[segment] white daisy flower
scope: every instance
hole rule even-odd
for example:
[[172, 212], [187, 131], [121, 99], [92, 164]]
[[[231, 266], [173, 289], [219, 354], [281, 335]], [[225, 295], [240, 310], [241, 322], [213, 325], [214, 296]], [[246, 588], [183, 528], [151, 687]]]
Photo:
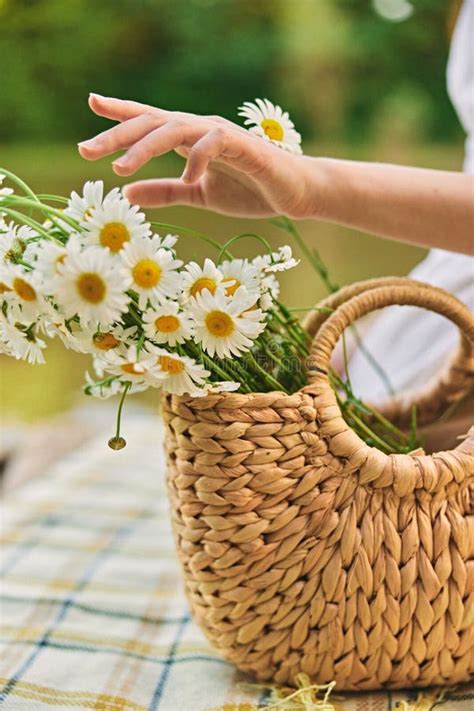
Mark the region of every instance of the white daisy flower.
[[272, 253], [272, 263], [264, 270], [267, 272], [274, 272], [285, 271], [295, 267], [298, 265], [300, 260], [296, 260], [292, 255], [292, 250], [290, 246], [286, 245], [279, 248], [277, 252]]
[[143, 238], [126, 244], [121, 253], [122, 261], [126, 268], [132, 283], [131, 287], [139, 296], [139, 309], [145, 309], [148, 301], [155, 305], [163, 302], [168, 298], [175, 298], [181, 287], [181, 276], [176, 270], [184, 263], [180, 260], [176, 260], [172, 252], [160, 246], [160, 240]]
[[265, 330], [264, 315], [261, 309], [251, 309], [255, 304], [255, 297], [246, 291], [245, 287], [240, 286], [232, 297], [227, 296], [223, 288], [219, 287], [214, 294], [207, 290], [200, 292], [189, 304], [189, 311], [195, 322], [195, 339], [211, 356], [226, 357], [237, 356], [250, 349], [254, 340]]
[[297, 155], [302, 154], [301, 143], [301, 135], [295, 130], [293, 122], [290, 120], [288, 112], [284, 112], [280, 106], [272, 104], [269, 100], [256, 99], [255, 103], [249, 102], [244, 102], [243, 106], [239, 107], [239, 115], [245, 118], [244, 124], [252, 126], [247, 130], [256, 135], [262, 137], [289, 152]]
[[145, 220], [144, 214], [140, 212], [138, 206], [133, 206], [124, 198], [118, 196], [106, 200], [92, 211], [83, 224], [85, 229], [84, 240], [86, 244], [99, 245], [107, 249], [113, 254], [120, 252], [126, 244], [134, 240], [147, 237], [151, 234], [150, 225]]
[[42, 240], [34, 244], [34, 246], [30, 251], [30, 257], [35, 260], [34, 270], [39, 276], [46, 292], [49, 293], [54, 289], [54, 282], [59, 273], [58, 268], [67, 256], [67, 248], [60, 243], [54, 240]]
[[104, 371], [114, 375], [118, 375], [122, 381], [143, 384], [151, 368], [156, 370], [156, 358], [144, 349], [137, 353], [137, 347], [133, 345], [123, 351], [111, 350], [106, 351], [100, 356], [96, 358], [99, 367], [96, 372]]
[[213, 295], [221, 282], [223, 278], [222, 272], [219, 270], [211, 259], [206, 258], [202, 268], [195, 262], [188, 262], [181, 273], [182, 281], [182, 287], [181, 300], [185, 302], [200, 293], [207, 290]]
[[[118, 377], [107, 379], [103, 382], [94, 380], [90, 374], [86, 371], [85, 376], [86, 384], [84, 387], [85, 394], [102, 399], [106, 399], [122, 393], [123, 389], [125, 383]], [[128, 391], [128, 394], [132, 394], [142, 392], [148, 388], [147, 383], [132, 383], [132, 384]]]
[[54, 338], [58, 337], [62, 342], [66, 349], [75, 351], [81, 353], [85, 352], [83, 347], [78, 338], [82, 331], [79, 324], [73, 321], [66, 325], [66, 320], [63, 314], [55, 313], [52, 319], [44, 324], [44, 330], [46, 335], [50, 338]]
[[120, 325], [115, 325], [102, 330], [94, 328], [89, 328], [81, 329], [71, 335], [74, 340], [74, 344], [73, 349], [83, 353], [99, 355], [111, 350], [125, 351], [132, 343], [133, 338], [138, 328], [134, 326], [126, 328]]
[[42, 314], [36, 319], [35, 329], [37, 333], [50, 339], [55, 338], [57, 334], [53, 322], [58, 316], [55, 310], [52, 306], [50, 312], [47, 314]]
[[8, 344], [0, 339], [0, 355], [4, 355], [9, 357], [13, 357], [13, 354]]
[[159, 240], [159, 246], [169, 250], [173, 250], [178, 240], [178, 236], [169, 234], [162, 238], [158, 234], [154, 234], [153, 239]]
[[157, 308], [149, 309], [143, 313], [142, 318], [144, 330], [145, 334], [153, 341], [160, 344], [165, 343], [171, 346], [181, 343], [190, 338], [193, 332], [193, 324], [192, 320], [186, 312], [180, 311], [179, 303], [175, 301], [167, 301]]
[[[0, 259], [2, 262], [11, 261], [15, 261], [15, 254], [19, 253], [19, 249], [15, 249], [17, 241], [18, 242], [14, 229], [8, 229], [4, 232], [0, 232]], [[24, 252], [24, 247], [17, 245]]]
[[261, 255], [256, 257], [252, 260], [252, 264], [258, 269], [266, 273], [285, 271], [295, 267], [299, 264], [299, 260], [294, 259], [292, 255], [292, 250], [290, 246], [286, 245], [279, 248], [277, 252], [274, 252], [270, 255]]
[[46, 348], [45, 342], [36, 336], [33, 329], [28, 329], [28, 332], [19, 328], [2, 317], [0, 320], [0, 341], [7, 346], [7, 354], [19, 360], [25, 360], [32, 364], [45, 364], [44, 356], [42, 351]]
[[277, 301], [280, 291], [280, 285], [274, 274], [267, 274], [262, 280], [262, 294], [258, 302], [259, 307], [264, 311], [269, 311], [273, 307], [275, 299]]
[[107, 399], [120, 393], [123, 388], [123, 384], [118, 377], [111, 379], [107, 382], [103, 383], [99, 381], [95, 381], [93, 377], [86, 371], [85, 376], [86, 385], [84, 387], [84, 392], [88, 395], [102, 399]]
[[3, 196], [7, 196], [13, 193], [13, 189], [4, 187], [2, 188], [1, 186], [3, 182], [6, 177], [4, 174], [0, 174], [0, 197]]
[[130, 298], [126, 292], [132, 283], [126, 270], [121, 267], [113, 257], [104, 250], [93, 247], [80, 251], [75, 244], [68, 245], [67, 254], [65, 259], [58, 264], [59, 273], [55, 283], [55, 299], [60, 306], [67, 319], [78, 315], [82, 327], [99, 324], [103, 327], [107, 326], [119, 319], [122, 313], [126, 311]]
[[226, 295], [231, 296], [235, 293], [240, 286], [244, 286], [249, 294], [253, 294], [256, 302], [260, 294], [260, 290], [261, 286], [259, 277], [260, 273], [258, 269], [246, 259], [232, 259], [223, 262], [218, 266], [223, 276], [222, 286], [224, 286], [226, 291]]
[[113, 188], [104, 198], [104, 184], [102, 180], [97, 181], [88, 181], [84, 184], [82, 196], [73, 190], [70, 196], [67, 207], [64, 210], [64, 214], [74, 219], [79, 223], [83, 223], [87, 218], [91, 216], [94, 210], [101, 206], [103, 202], [115, 199], [120, 198], [120, 188]]
[[94, 356], [100, 356], [112, 349], [123, 352], [135, 341], [133, 340], [137, 330], [135, 326], [124, 328], [121, 324], [116, 324], [102, 330], [97, 328], [82, 328], [75, 322], [69, 323], [67, 326], [64, 320], [60, 321], [57, 316], [54, 322], [50, 324], [50, 330], [46, 333], [50, 337], [59, 337], [67, 349], [86, 354], [90, 354]]
[[37, 235], [30, 227], [23, 225], [18, 226], [11, 223], [8, 225], [4, 223], [0, 225], [0, 260], [15, 262], [16, 259], [24, 257], [27, 246], [27, 240]]
[[41, 291], [41, 284], [38, 275], [33, 271], [27, 271], [20, 265], [6, 263], [0, 271], [0, 289], [3, 299], [7, 302], [7, 306], [11, 314], [12, 318], [22, 323], [29, 324], [35, 321], [42, 314], [49, 315], [51, 308], [45, 299]]
[[157, 368], [159, 375], [159, 384], [162, 384], [163, 391], [178, 395], [187, 395], [197, 396], [207, 394], [203, 388], [210, 373], [204, 366], [198, 363], [193, 359], [186, 356], [181, 356], [175, 353], [171, 353], [164, 349], [147, 343], [146, 351], [154, 356], [155, 360], [156, 366], [150, 373], [151, 379], [151, 384], [156, 376], [155, 370]]
[[205, 389], [207, 394], [217, 394], [225, 392], [232, 392], [237, 391], [240, 387], [242, 383], [230, 381], [217, 381], [219, 382], [206, 383]]

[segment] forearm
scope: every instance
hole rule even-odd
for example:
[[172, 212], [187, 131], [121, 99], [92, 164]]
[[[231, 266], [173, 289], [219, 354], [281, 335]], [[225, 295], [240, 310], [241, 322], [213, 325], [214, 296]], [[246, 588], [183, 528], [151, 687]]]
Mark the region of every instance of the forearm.
[[367, 163], [321, 158], [307, 158], [314, 211], [309, 210], [312, 217], [341, 224], [385, 237], [426, 247], [436, 247], [467, 253], [474, 253], [474, 176], [459, 173], [373, 163]]

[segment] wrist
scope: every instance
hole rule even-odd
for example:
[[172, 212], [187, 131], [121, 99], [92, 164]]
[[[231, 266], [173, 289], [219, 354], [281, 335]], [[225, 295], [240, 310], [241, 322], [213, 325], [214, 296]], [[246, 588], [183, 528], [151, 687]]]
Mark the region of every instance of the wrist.
[[333, 160], [326, 158], [303, 156], [298, 158], [300, 162], [301, 190], [301, 197], [294, 215], [292, 216], [296, 219], [308, 219], [329, 220], [331, 212], [330, 206], [332, 201], [334, 179]]

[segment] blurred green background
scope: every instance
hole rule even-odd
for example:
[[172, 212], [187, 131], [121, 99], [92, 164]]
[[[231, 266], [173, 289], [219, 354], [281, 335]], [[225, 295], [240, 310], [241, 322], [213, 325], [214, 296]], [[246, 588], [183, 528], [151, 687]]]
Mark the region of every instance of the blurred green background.
[[[87, 109], [89, 91], [141, 101], [165, 108], [222, 115], [237, 121], [236, 108], [244, 101], [264, 96], [288, 109], [303, 137], [306, 154], [400, 163], [457, 170], [461, 168], [463, 135], [446, 93], [445, 70], [451, 30], [459, 3], [434, 0], [261, 0], [14, 0], [0, 0], [0, 165], [18, 173], [37, 191], [63, 194], [79, 189], [85, 180], [103, 178], [108, 188], [123, 182], [112, 173], [109, 159], [92, 164], [79, 158], [75, 144], [108, 126]], [[2, 417], [36, 420], [65, 409], [81, 399], [80, 384], [89, 360], [53, 344], [47, 351], [47, 365], [34, 367], [2, 357], [1, 362], [0, 397]], [[423, 256], [422, 250], [370, 237], [341, 227], [307, 222], [300, 226], [307, 241], [318, 248], [335, 282], [340, 284], [377, 275], [407, 273]], [[276, 245], [287, 241], [282, 233], [265, 222], [235, 220], [186, 208], [170, 208], [153, 215], [158, 220], [196, 227], [223, 241], [248, 229], [262, 233]], [[284, 300], [293, 307], [308, 307], [324, 295], [324, 288], [309, 267], [304, 264], [282, 279]], [[183, 164], [178, 157], [168, 156], [154, 161], [138, 173], [140, 177], [179, 175]], [[204, 257], [203, 246], [183, 236], [180, 251], [182, 258]], [[241, 254], [255, 249], [253, 244], [240, 245]]]

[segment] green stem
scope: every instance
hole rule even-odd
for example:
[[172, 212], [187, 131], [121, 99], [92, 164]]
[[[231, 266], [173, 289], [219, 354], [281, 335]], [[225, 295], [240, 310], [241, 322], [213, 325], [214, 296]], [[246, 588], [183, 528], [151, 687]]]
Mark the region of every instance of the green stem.
[[29, 200], [29, 199], [12, 195], [7, 197], [7, 202], [12, 202], [19, 205], [37, 209], [44, 213], [50, 217], [53, 215], [64, 222], [68, 224], [77, 231], [81, 230], [79, 223], [75, 220], [64, 214], [62, 210], [57, 209], [49, 205], [44, 204], [38, 200]]
[[[180, 226], [172, 224], [153, 221], [150, 222], [151, 226], [165, 229], [169, 230], [173, 232], [183, 233], [187, 233], [192, 235], [206, 242], [212, 246], [217, 250], [221, 250], [221, 244], [204, 233], [198, 231], [191, 228], [185, 227]], [[232, 259], [232, 254], [227, 251], [226, 256], [230, 259]]]
[[273, 224], [289, 233], [294, 239], [309, 262], [317, 272], [330, 293], [332, 293], [338, 290], [338, 286], [332, 283], [329, 277], [328, 272], [319, 254], [316, 250], [311, 250], [306, 244], [304, 240], [292, 221], [285, 217], [280, 217], [269, 221]]
[[308, 312], [313, 312], [313, 311], [330, 314], [334, 312], [334, 309], [327, 307], [321, 307], [314, 306], [310, 307], [295, 307], [297, 308], [292, 307], [287, 309], [289, 313]]
[[244, 368], [240, 362], [240, 358], [234, 358], [232, 359], [227, 358], [223, 359], [219, 359], [219, 363], [227, 372], [230, 370], [228, 377], [229, 380], [237, 381], [241, 383], [241, 387], [245, 386], [247, 392], [258, 391], [260, 388], [259, 383], [254, 376], [254, 375]]
[[41, 234], [48, 239], [54, 239], [55, 241], [59, 241], [43, 228], [42, 225], [32, 218], [28, 217], [22, 213], [7, 207], [5, 207], [0, 204], [1, 211], [13, 217], [20, 222], [29, 226], [33, 229]]
[[4, 168], [0, 167], [0, 173], [3, 174], [13, 182], [17, 184], [20, 188], [35, 201], [38, 202], [38, 198], [32, 189], [28, 186], [26, 182], [25, 182], [13, 173]]
[[281, 330], [276, 329], [273, 329], [275, 333], [281, 335], [281, 331], [282, 329], [289, 341], [296, 350], [300, 355], [304, 356], [308, 355], [308, 351], [298, 337], [295, 337], [291, 330], [287, 327], [287, 323], [285, 321], [275, 310], [272, 314], [279, 325], [281, 327]]
[[125, 312], [130, 315], [135, 323], [142, 329], [143, 327], [143, 323], [139, 313], [134, 303], [130, 301], [128, 308], [128, 312]]
[[220, 263], [225, 253], [228, 253], [228, 249], [232, 244], [241, 239], [248, 237], [254, 238], [255, 239], [264, 245], [269, 255], [271, 256], [272, 250], [270, 245], [267, 240], [255, 233], [242, 233], [235, 236], [228, 240], [223, 246], [220, 251], [217, 259], [217, 263]]
[[288, 392], [286, 388], [275, 378], [271, 374], [266, 371], [262, 367], [255, 358], [252, 352], [250, 351], [245, 354], [244, 360], [261, 376], [263, 381], [274, 389], [281, 391]]
[[131, 382], [125, 383], [118, 407], [116, 425], [116, 430], [115, 437], [118, 438], [120, 437], [121, 417], [124, 404], [126, 396], [132, 384]]
[[411, 449], [415, 449], [418, 444], [417, 437], [417, 409], [416, 404], [413, 404], [411, 412], [411, 425], [410, 430], [409, 445]]
[[28, 270], [30, 271], [33, 270], [33, 265], [32, 265], [27, 262], [23, 260], [17, 260], [15, 263], [20, 265], [24, 267]]
[[405, 432], [403, 432], [383, 416], [379, 411], [372, 408], [368, 408], [372, 416], [383, 426], [388, 430], [394, 433], [400, 438], [406, 438]]
[[138, 358], [143, 347], [145, 340], [145, 333], [142, 333], [139, 338], [137, 342], [136, 349], [136, 356], [138, 360]]
[[387, 374], [383, 368], [376, 360], [370, 352], [365, 346], [359, 334], [355, 325], [351, 324], [350, 328], [354, 336], [354, 338], [358, 347], [379, 377], [383, 383], [388, 393], [391, 397], [395, 397], [395, 391]]
[[283, 318], [277, 317], [288, 335], [292, 337], [301, 347], [303, 355], [308, 355], [309, 351], [308, 347], [309, 338], [307, 333], [301, 326], [299, 322], [291, 316], [291, 314], [285, 306], [279, 302], [276, 302], [279, 310], [281, 313]]
[[344, 367], [347, 384], [352, 393], [352, 387], [349, 370], [348, 355], [347, 348], [346, 335], [344, 332], [342, 335], [343, 353], [343, 357]]
[[[97, 381], [94, 381], [94, 386], [102, 387], [103, 386], [107, 386], [111, 384], [113, 382], [118, 379], [119, 376], [115, 375], [114, 376], [110, 376], [101, 380]], [[90, 394], [91, 389], [91, 385], [86, 384], [83, 388], [85, 393], [86, 394]]]
[[[213, 359], [209, 356], [196, 344], [191, 341], [189, 341], [184, 344], [183, 350], [186, 350], [188, 355], [202, 361], [213, 374], [219, 376], [220, 380], [228, 381], [232, 380], [232, 376]], [[247, 392], [251, 392], [247, 385]], [[240, 386], [244, 386], [243, 382]]]
[[352, 410], [349, 412], [349, 416], [366, 435], [375, 442], [384, 450], [388, 451], [390, 453], [396, 453], [397, 449], [392, 447], [384, 440], [371, 430], [369, 426], [364, 423]]
[[61, 204], [67, 205], [69, 201], [68, 200], [68, 199], [61, 196], [54, 195], [48, 194], [38, 194], [36, 197], [41, 201], [46, 201], [57, 202]]
[[[329, 293], [333, 293], [338, 290], [338, 286], [331, 281], [329, 275], [328, 271], [318, 251], [309, 249], [301, 235], [292, 221], [285, 217], [280, 217], [270, 220], [270, 222], [291, 235], [295, 240], [303, 253], [318, 274], [325, 285]], [[394, 390], [388, 377], [384, 370], [377, 362], [364, 345], [361, 340], [355, 325], [352, 325], [351, 328], [358, 346], [383, 383], [388, 392], [392, 397], [394, 394]]]

